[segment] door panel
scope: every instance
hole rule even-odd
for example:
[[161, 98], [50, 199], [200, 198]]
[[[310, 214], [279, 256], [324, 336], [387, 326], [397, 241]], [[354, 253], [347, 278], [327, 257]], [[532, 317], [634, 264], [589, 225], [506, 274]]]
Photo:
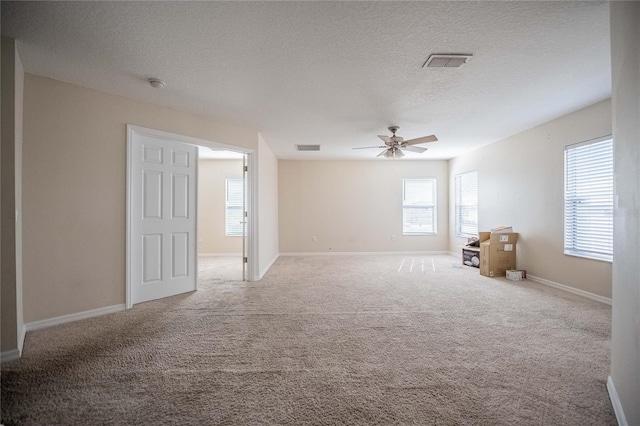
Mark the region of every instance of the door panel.
[[175, 218], [188, 219], [189, 217], [188, 205], [189, 199], [189, 176], [181, 174], [173, 174], [172, 177], [172, 215], [175, 220]]
[[188, 276], [189, 270], [188, 271], [189, 257], [188, 245], [189, 241], [188, 233], [174, 233], [172, 236], [172, 278], [176, 278]]
[[143, 173], [143, 189], [142, 187], [143, 195], [143, 218], [148, 219], [162, 219], [162, 172], [144, 170]]
[[130, 143], [131, 167], [130, 199], [131, 205], [131, 221], [130, 283], [132, 304], [196, 290], [196, 213], [197, 147], [173, 140], [133, 132]]
[[163, 149], [160, 147], [143, 145], [143, 161], [151, 163], [162, 164], [162, 159]]
[[189, 153], [184, 151], [180, 151], [172, 150], [172, 165], [180, 167], [189, 167]]
[[162, 234], [148, 234], [142, 236], [143, 240], [143, 283], [157, 282], [162, 280]]

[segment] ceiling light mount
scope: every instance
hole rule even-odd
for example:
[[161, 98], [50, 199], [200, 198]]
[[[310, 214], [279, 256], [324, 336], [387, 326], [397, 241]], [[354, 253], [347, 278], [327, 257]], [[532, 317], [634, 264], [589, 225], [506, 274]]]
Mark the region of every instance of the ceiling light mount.
[[474, 56], [471, 54], [431, 54], [421, 68], [458, 68], [465, 64], [470, 57]]
[[155, 78], [149, 78], [148, 81], [149, 83], [153, 88], [160, 89], [165, 87], [165, 82], [159, 79]]

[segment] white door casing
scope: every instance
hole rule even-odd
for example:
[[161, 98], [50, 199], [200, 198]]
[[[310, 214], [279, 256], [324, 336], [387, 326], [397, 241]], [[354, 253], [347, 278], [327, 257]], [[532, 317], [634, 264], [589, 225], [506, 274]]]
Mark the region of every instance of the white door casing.
[[248, 216], [247, 209], [248, 204], [247, 197], [247, 188], [248, 184], [247, 179], [247, 173], [248, 169], [247, 162], [247, 156], [243, 154], [243, 164], [242, 168], [243, 184], [243, 206], [242, 223], [243, 227], [242, 234], [242, 280], [247, 282], [247, 264], [244, 259], [248, 259], [247, 246], [247, 234], [248, 236], [247, 227]]
[[197, 146], [171, 139], [133, 131], [130, 135], [130, 208], [130, 305], [196, 290], [197, 270], [196, 236], [197, 164]]

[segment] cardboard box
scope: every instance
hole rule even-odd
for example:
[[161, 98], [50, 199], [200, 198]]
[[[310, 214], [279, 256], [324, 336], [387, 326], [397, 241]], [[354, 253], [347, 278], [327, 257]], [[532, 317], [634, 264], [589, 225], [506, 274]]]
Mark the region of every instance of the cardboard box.
[[526, 271], [524, 270], [507, 270], [506, 273], [506, 278], [513, 281], [521, 281], [525, 279], [526, 279]]
[[513, 230], [511, 226], [498, 226], [498, 227], [491, 229], [491, 233], [513, 233]]
[[491, 277], [506, 276], [506, 270], [516, 270], [516, 245], [518, 237], [518, 233], [497, 233], [480, 232], [480, 247], [481, 251], [480, 256], [480, 274], [486, 276]]
[[462, 261], [463, 265], [479, 268], [480, 266], [480, 247], [462, 247]]

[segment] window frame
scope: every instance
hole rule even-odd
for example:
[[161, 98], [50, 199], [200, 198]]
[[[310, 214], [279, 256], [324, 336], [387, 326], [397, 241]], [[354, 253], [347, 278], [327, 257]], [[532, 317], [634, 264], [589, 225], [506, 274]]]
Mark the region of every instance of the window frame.
[[[479, 229], [479, 212], [478, 193], [479, 189], [478, 170], [471, 170], [466, 172], [455, 175], [454, 182], [454, 187], [455, 219], [454, 217], [455, 225], [455, 235], [458, 237], [477, 237]], [[460, 221], [461, 217], [460, 209], [462, 205], [462, 179], [467, 176], [475, 173], [475, 228], [475, 232], [469, 233], [465, 233], [461, 230], [464, 224]], [[471, 224], [466, 226], [472, 226]]]
[[[225, 236], [230, 237], [244, 237], [243, 229], [240, 223], [232, 225], [240, 225], [240, 228], [234, 231], [230, 226], [230, 220], [238, 220], [235, 218], [230, 218], [230, 211], [240, 211], [240, 218], [239, 222], [242, 221], [244, 212], [243, 208], [244, 206], [244, 199], [240, 205], [230, 205], [229, 195], [230, 185], [229, 185], [231, 181], [240, 182], [242, 188], [244, 185], [244, 178], [225, 178]], [[243, 189], [241, 196], [241, 200], [244, 198], [245, 192]]]
[[[433, 236], [437, 235], [437, 209], [438, 205], [437, 200], [437, 177], [414, 177], [410, 178], [402, 178], [402, 235], [409, 236]], [[424, 208], [432, 210], [432, 219], [431, 224], [433, 231], [429, 232], [405, 231], [405, 208]], [[433, 203], [431, 204], [426, 203], [422, 205], [415, 204], [407, 205], [405, 200], [406, 188], [406, 182], [409, 181], [420, 181], [418, 180], [430, 181], [432, 186], [432, 197]]]
[[[608, 262], [613, 262], [613, 237], [614, 177], [614, 143], [612, 135], [602, 137], [565, 146], [564, 152], [563, 219], [563, 253], [566, 255]], [[596, 206], [596, 210], [592, 217], [598, 228], [603, 229], [609, 226], [609, 252], [604, 252], [588, 249], [589, 243], [580, 244], [576, 242], [582, 236], [582, 240], [593, 235], [583, 230], [576, 230], [577, 226], [586, 227], [584, 223], [580, 224], [579, 214], [585, 215], [585, 210], [577, 211], [576, 205], [588, 196], [592, 199], [602, 197], [604, 190], [596, 190], [580, 197], [576, 194], [580, 189], [584, 195], [584, 186], [593, 186], [593, 182], [574, 182], [580, 178], [575, 176], [570, 177], [570, 167], [579, 167], [580, 164], [569, 165], [569, 155], [571, 150], [582, 148], [602, 143], [611, 143], [610, 165], [602, 160], [596, 164], [600, 167], [607, 167], [611, 178], [610, 185], [610, 194], [604, 193], [604, 195], [610, 195], [609, 200], [610, 206]], [[597, 241], [589, 240], [592, 245], [603, 246], [607, 244], [605, 235], [604, 239], [599, 237]], [[592, 175], [590, 178], [584, 170], [574, 170], [572, 174], [581, 173], [591, 181], [595, 179]], [[609, 182], [603, 178], [596, 181], [607, 184]], [[569, 229], [570, 223], [574, 223], [573, 230]], [[606, 217], [611, 218], [608, 222]], [[600, 244], [601, 240], [606, 243]], [[603, 188], [601, 185], [596, 188]], [[602, 204], [601, 199], [598, 204]]]

